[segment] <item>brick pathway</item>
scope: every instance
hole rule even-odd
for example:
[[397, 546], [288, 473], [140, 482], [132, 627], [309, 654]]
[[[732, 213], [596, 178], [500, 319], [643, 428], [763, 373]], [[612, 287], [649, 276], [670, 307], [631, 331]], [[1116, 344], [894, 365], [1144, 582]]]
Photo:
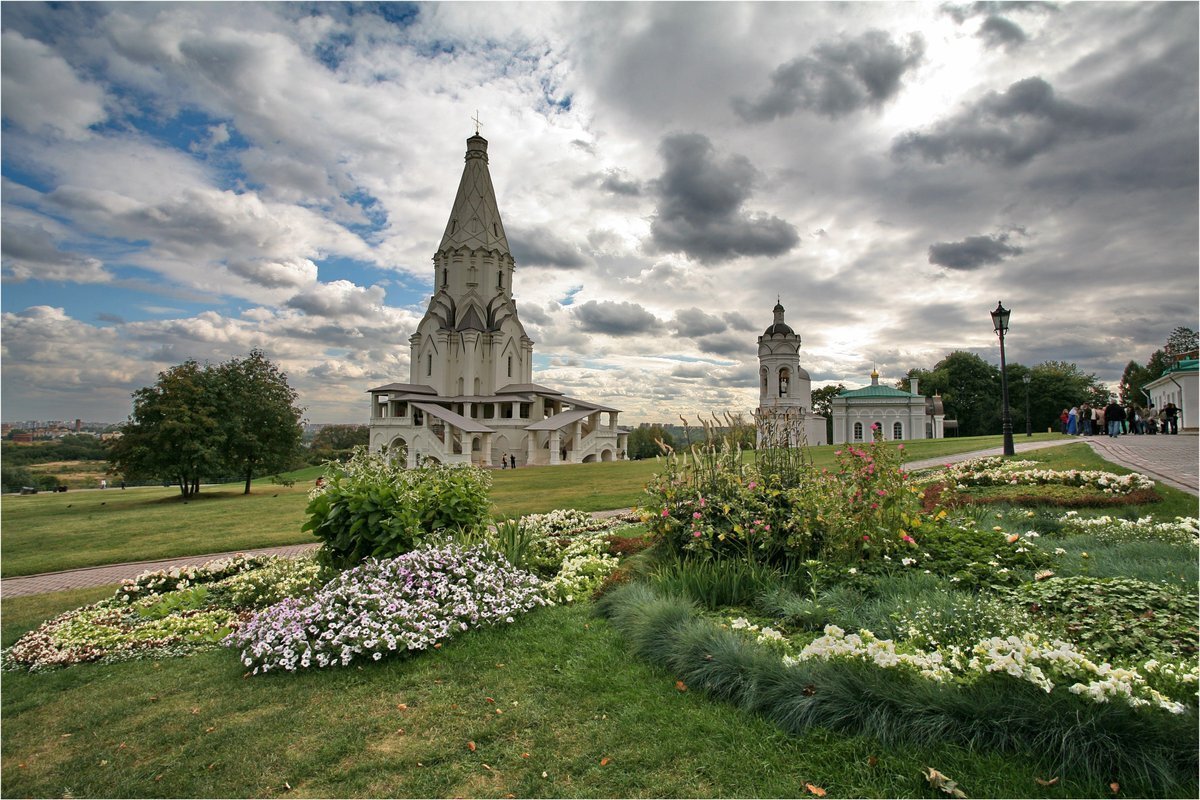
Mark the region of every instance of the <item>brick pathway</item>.
[[[1181, 490], [1200, 496], [1200, 454], [1197, 436], [1182, 434], [1174, 436], [1123, 436], [1115, 440], [1103, 436], [1026, 443], [1015, 441], [1016, 453], [1084, 441], [1105, 459], [1142, 473]], [[232, 553], [216, 553], [143, 562], [136, 562], [10, 578], [0, 581], [0, 597], [15, 597], [112, 584], [146, 571], [200, 563], [236, 554]], [[1001, 447], [985, 450], [909, 462], [904, 465], [910, 469], [935, 467], [983, 456], [1001, 455]], [[240, 551], [246, 553], [294, 556], [316, 548], [316, 543]], [[613, 516], [630, 509], [597, 512], [597, 516]]]

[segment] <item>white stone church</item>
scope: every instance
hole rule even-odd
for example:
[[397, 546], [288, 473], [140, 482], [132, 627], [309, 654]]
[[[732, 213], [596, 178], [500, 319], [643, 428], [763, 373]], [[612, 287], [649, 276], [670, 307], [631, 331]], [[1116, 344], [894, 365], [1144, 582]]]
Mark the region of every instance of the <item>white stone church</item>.
[[760, 398], [755, 414], [758, 446], [787, 446], [835, 444], [870, 441], [874, 436], [872, 425], [885, 440], [943, 438], [945, 412], [941, 396], [925, 397], [918, 393], [918, 382], [913, 378], [911, 393], [879, 385], [879, 372], [871, 372], [871, 386], [842, 392], [832, 400], [832, 438], [827, 435], [826, 419], [811, 409], [811, 377], [801, 366], [799, 356], [801, 338], [784, 320], [785, 308], [777, 301], [773, 322], [758, 339]]
[[505, 234], [488, 168], [487, 140], [477, 134], [468, 139], [464, 169], [447, 226], [433, 259], [435, 293], [410, 342], [410, 382], [392, 383], [371, 389], [370, 450], [375, 453], [386, 447], [411, 468], [428, 459], [439, 463], [497, 466], [505, 456], [519, 466], [611, 461], [624, 457], [628, 434], [617, 426], [618, 409], [578, 399], [532, 382], [533, 344], [520, 322], [512, 292], [515, 264]]

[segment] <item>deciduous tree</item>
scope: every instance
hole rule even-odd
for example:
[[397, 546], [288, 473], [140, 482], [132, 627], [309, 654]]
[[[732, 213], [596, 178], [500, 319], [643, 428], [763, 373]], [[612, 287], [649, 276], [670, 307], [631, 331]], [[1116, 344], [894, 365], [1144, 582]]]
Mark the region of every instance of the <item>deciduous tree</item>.
[[302, 438], [301, 411], [296, 405], [297, 394], [288, 384], [286, 375], [257, 348], [244, 358], [227, 361], [216, 368], [222, 413], [222, 453], [226, 467], [245, 479], [244, 493], [249, 495], [253, 476], [287, 468], [295, 458]]

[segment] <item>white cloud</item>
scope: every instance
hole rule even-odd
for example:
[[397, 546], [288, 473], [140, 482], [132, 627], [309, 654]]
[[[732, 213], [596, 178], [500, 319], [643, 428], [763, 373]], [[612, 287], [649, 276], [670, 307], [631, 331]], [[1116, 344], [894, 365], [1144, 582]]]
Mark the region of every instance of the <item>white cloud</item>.
[[0, 52], [2, 59], [2, 72], [3, 116], [30, 133], [51, 132], [67, 139], [84, 139], [90, 136], [90, 126], [105, 122], [106, 116], [104, 91], [94, 84], [81, 80], [63, 57], [41, 42], [27, 38], [17, 31], [5, 30], [0, 38]]

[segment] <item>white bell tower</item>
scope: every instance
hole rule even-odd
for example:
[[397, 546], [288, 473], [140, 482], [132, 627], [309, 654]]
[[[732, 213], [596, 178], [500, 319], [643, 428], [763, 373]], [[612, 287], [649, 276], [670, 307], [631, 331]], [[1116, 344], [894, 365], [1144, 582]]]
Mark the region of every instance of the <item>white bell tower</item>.
[[[788, 437], [789, 446], [797, 446], [803, 437], [809, 445], [818, 445], [827, 443], [825, 419], [813, 413], [811, 407], [811, 377], [800, 365], [799, 354], [802, 339], [784, 320], [785, 309], [779, 301], [773, 309], [774, 321], [758, 339], [759, 377], [760, 400], [756, 415], [759, 420], [758, 440], [762, 443], [767, 425], [782, 425], [785, 418], [793, 431]], [[805, 432], [801, 438], [800, 429]]]

